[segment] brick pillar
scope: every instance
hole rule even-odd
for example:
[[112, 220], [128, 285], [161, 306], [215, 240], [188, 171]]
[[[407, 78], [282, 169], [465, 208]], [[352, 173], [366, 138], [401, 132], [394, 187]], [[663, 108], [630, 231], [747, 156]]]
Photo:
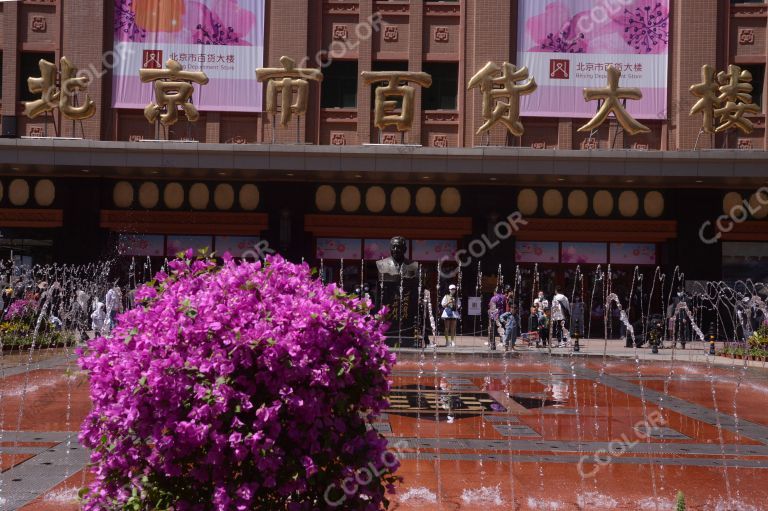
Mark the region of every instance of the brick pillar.
[[[268, 28], [269, 46], [268, 54], [265, 60], [265, 67], [281, 67], [280, 60], [281, 56], [287, 56], [295, 60], [297, 64], [303, 61], [308, 54], [308, 45], [309, 3], [305, 0], [280, 0], [269, 2], [269, 16], [270, 24]], [[276, 143], [296, 143], [296, 127], [297, 119], [294, 117], [289, 125], [284, 128], [280, 126], [278, 115], [276, 130]], [[271, 142], [273, 126], [271, 116], [265, 113], [263, 138], [264, 142]], [[306, 119], [302, 119], [300, 136], [302, 141], [306, 141], [307, 132]]]
[[[423, 44], [424, 18], [424, 0], [411, 0], [409, 11], [410, 14], [409, 19], [409, 71], [418, 72], [423, 71]], [[410, 144], [418, 144], [422, 143], [426, 146], [429, 146], [429, 141], [425, 140], [422, 141], [422, 130], [423, 116], [422, 103], [423, 91], [420, 86], [415, 85], [416, 89], [416, 94], [414, 108], [414, 119], [411, 131], [406, 134], [406, 142]]]
[[[672, 0], [671, 50], [670, 52], [672, 73], [670, 81], [670, 113], [671, 125], [669, 150], [689, 150], [693, 148], [701, 125], [701, 116], [689, 117], [689, 112], [697, 100], [689, 91], [689, 86], [701, 82], [701, 66], [705, 64], [717, 65], [717, 44], [722, 43], [718, 23], [718, 2], [711, 0]], [[711, 148], [711, 137], [705, 133], [700, 139], [699, 148]]]
[[204, 143], [220, 143], [221, 134], [221, 114], [218, 112], [206, 112], [205, 135]]
[[[359, 144], [371, 143], [371, 124], [372, 120], [371, 97], [371, 86], [365, 84], [360, 75], [363, 71], [368, 71], [372, 70], [373, 51], [373, 37], [380, 37], [383, 30], [383, 24], [378, 32], [372, 32], [371, 38], [365, 39], [360, 39], [358, 51], [358, 83], [357, 106], [357, 129], [359, 140]], [[372, 2], [368, 1], [359, 2], [359, 23], [367, 23], [373, 13]]]
[[[625, 142], [625, 136], [629, 136], [621, 128], [618, 123], [614, 118], [610, 118], [609, 123], [608, 148], [623, 149]], [[613, 143], [615, 138], [615, 144]]]
[[564, 150], [569, 150], [573, 149], [573, 120], [564, 118], [559, 120], [558, 127], [558, 148]]
[[15, 2], [5, 2], [3, 6], [3, 15], [2, 32], [0, 39], [2, 43], [3, 57], [2, 76], [3, 83], [2, 92], [2, 109], [0, 113], [2, 117], [2, 134], [21, 136], [16, 129], [16, 106], [18, 99], [18, 63], [17, 59], [18, 51], [18, 14], [21, 3]]
[[[66, 56], [83, 74], [93, 78], [88, 86], [87, 93], [96, 104], [98, 110], [96, 115], [90, 119], [83, 121], [84, 139], [100, 140], [102, 136], [102, 122], [109, 117], [111, 106], [105, 102], [105, 87], [109, 86], [108, 76], [103, 64], [103, 46], [106, 8], [104, 2], [97, 0], [79, 0], [75, 2], [59, 2], [60, 15], [62, 22], [61, 57]], [[61, 136], [71, 136], [72, 122], [62, 118]], [[76, 136], [82, 136], [78, 122], [76, 128]], [[85, 23], [88, 27], [86, 31], [81, 30]], [[79, 97], [84, 100], [82, 93]]]
[[[467, 2], [466, 19], [467, 40], [472, 43], [468, 45], [466, 56], [467, 65], [463, 81], [461, 86], [465, 87], [473, 75], [489, 61], [494, 61], [500, 64], [506, 60], [513, 63], [517, 59], [511, 53], [512, 44], [511, 39], [516, 30], [512, 25], [514, 17], [513, 10], [518, 8], [516, 2], [500, 2], [492, 6], [485, 0], [464, 0]], [[463, 124], [466, 140], [465, 145], [469, 147], [481, 145], [482, 137], [474, 134], [484, 122], [482, 118], [481, 95], [476, 88], [466, 94], [466, 112]], [[491, 131], [490, 145], [506, 145], [508, 131], [501, 126], [495, 126]]]

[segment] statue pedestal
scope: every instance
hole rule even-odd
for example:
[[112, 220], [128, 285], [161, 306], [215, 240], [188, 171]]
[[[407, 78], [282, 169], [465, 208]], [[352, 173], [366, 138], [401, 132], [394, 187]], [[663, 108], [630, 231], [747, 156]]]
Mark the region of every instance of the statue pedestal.
[[391, 280], [385, 280], [378, 290], [379, 297], [378, 302], [380, 306], [386, 306], [388, 310], [386, 320], [390, 325], [387, 335], [387, 345], [394, 347], [416, 347], [415, 327], [418, 323], [418, 278], [402, 279], [402, 295], [399, 277]]

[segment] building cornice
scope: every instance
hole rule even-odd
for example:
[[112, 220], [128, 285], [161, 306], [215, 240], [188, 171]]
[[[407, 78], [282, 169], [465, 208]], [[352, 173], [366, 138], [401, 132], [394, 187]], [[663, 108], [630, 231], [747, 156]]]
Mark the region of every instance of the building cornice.
[[483, 181], [489, 178], [530, 178], [543, 177], [611, 179], [628, 178], [683, 181], [704, 179], [768, 181], [768, 152], [740, 150], [669, 151], [603, 150], [543, 150], [509, 147], [450, 148], [446, 149], [393, 145], [347, 146], [210, 144], [167, 142], [110, 142], [62, 139], [0, 139], [0, 172], [5, 175], [30, 174], [121, 176], [161, 175], [180, 179], [222, 176], [256, 178], [281, 176], [334, 177], [408, 178], [455, 176]]

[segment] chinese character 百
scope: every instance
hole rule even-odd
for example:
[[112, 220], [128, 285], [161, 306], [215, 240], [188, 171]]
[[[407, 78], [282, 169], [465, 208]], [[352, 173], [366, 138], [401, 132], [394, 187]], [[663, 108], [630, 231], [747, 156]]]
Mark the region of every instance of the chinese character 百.
[[[397, 130], [402, 132], [410, 130], [413, 121], [414, 113], [415, 87], [408, 85], [401, 85], [401, 82], [414, 83], [427, 89], [432, 86], [432, 76], [424, 72], [390, 71], [365, 71], [361, 75], [366, 85], [386, 82], [387, 86], [378, 86], [375, 90], [375, 124], [380, 130], [384, 130], [387, 126], [395, 126]], [[402, 97], [402, 110], [399, 116], [392, 112], [397, 108], [397, 101], [388, 100], [387, 98], [395, 98]]]
[[140, 78], [143, 83], [153, 82], [155, 97], [155, 101], [147, 106], [144, 111], [146, 119], [152, 124], [159, 119], [162, 124], [168, 126], [175, 124], [178, 120], [178, 106], [184, 110], [187, 118], [190, 122], [196, 122], [200, 116], [196, 108], [191, 102], [192, 95], [194, 91], [193, 83], [204, 85], [208, 83], [208, 76], [202, 72], [184, 71], [180, 63], [169, 59], [166, 64], [166, 69], [140, 69]]
[[496, 124], [503, 123], [514, 136], [523, 136], [524, 128], [520, 118], [520, 96], [531, 94], [538, 88], [534, 78], [529, 76], [528, 67], [523, 67], [518, 70], [515, 65], [505, 62], [501, 68], [494, 61], [489, 63], [482, 69], [469, 81], [468, 90], [478, 87], [483, 95], [482, 106], [482, 115], [486, 122], [478, 129], [477, 135], [489, 130]]
[[[278, 109], [278, 94], [281, 94], [281, 104], [280, 108], [281, 118], [281, 126], [285, 127], [290, 121], [293, 114], [300, 116], [306, 114], [308, 103], [309, 84], [308, 80], [322, 82], [323, 78], [322, 72], [316, 69], [296, 68], [295, 60], [283, 55], [280, 60], [284, 68], [261, 68], [256, 70], [256, 75], [259, 82], [268, 81], [266, 103], [266, 111], [276, 116]], [[292, 103], [295, 90], [296, 102]]]
[[621, 71], [612, 66], [607, 69], [608, 79], [608, 85], [603, 88], [584, 88], [584, 95], [585, 101], [603, 100], [603, 104], [591, 121], [577, 130], [581, 132], [590, 132], [602, 125], [612, 112], [624, 131], [631, 135], [651, 132], [649, 128], [639, 122], [630, 115], [620, 100], [637, 100], [642, 99], [642, 92], [636, 88], [620, 88], [619, 84], [621, 76]]

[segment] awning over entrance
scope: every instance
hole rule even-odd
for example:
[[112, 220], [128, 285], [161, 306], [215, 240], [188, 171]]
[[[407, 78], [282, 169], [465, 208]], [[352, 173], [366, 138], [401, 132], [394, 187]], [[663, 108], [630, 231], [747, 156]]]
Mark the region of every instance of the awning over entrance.
[[100, 224], [102, 228], [117, 232], [153, 234], [226, 235], [258, 235], [268, 228], [268, 215], [264, 213], [187, 212], [114, 210], [101, 210]]
[[548, 241], [622, 242], [663, 242], [677, 238], [677, 221], [615, 220], [571, 219], [527, 219], [527, 224], [521, 227], [516, 239], [523, 240]]
[[310, 214], [305, 216], [305, 231], [316, 237], [369, 238], [388, 238], [398, 235], [411, 239], [453, 239], [457, 240], [472, 234], [472, 219], [468, 217], [432, 217], [337, 215]]
[[63, 212], [59, 209], [33, 209], [11, 208], [2, 208], [0, 211], [0, 228], [56, 228], [63, 226]]

